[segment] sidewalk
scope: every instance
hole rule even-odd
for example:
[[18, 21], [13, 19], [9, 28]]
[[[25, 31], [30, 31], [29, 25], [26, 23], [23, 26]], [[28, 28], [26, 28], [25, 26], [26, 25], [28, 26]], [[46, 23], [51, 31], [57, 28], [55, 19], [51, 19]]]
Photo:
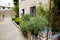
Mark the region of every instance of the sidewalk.
[[25, 39], [21, 32], [15, 25], [16, 24], [13, 24], [11, 20], [4, 20], [0, 22], [0, 40], [26, 40], [26, 37]]

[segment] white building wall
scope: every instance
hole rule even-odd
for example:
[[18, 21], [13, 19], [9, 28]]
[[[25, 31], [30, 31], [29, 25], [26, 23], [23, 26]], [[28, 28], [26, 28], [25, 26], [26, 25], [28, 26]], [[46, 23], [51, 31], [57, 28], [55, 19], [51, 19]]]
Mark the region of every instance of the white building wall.
[[25, 9], [25, 14], [28, 14], [26, 13], [30, 14], [30, 7], [36, 6], [36, 9], [38, 7], [40, 2], [42, 2], [44, 8], [49, 8], [49, 0], [22, 0], [24, 1], [19, 0], [19, 14], [21, 18], [22, 9]]
[[11, 6], [8, 10], [8, 7], [6, 7], [3, 9], [4, 6], [1, 6], [0, 9], [0, 11], [11, 10], [12, 10], [12, 8]]

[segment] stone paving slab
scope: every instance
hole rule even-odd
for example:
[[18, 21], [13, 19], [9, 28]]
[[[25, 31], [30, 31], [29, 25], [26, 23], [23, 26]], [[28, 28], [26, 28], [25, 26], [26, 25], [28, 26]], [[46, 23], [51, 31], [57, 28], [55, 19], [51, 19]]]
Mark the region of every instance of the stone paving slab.
[[12, 22], [7, 20], [8, 21], [4, 21], [0, 23], [0, 40], [26, 40], [26, 38], [24, 38], [24, 37], [20, 31]]

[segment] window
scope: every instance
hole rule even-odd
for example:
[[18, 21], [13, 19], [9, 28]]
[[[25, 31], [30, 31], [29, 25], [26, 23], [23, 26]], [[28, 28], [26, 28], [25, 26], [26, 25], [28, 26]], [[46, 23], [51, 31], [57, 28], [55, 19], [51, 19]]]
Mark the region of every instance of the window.
[[5, 7], [2, 8], [5, 9]]
[[31, 17], [36, 16], [36, 6], [32, 6], [34, 7], [30, 7], [30, 13]]
[[22, 10], [22, 15], [24, 15], [25, 14], [25, 10], [23, 8]]
[[10, 9], [10, 7], [7, 8]]
[[20, 0], [23, 1], [25, 0]]

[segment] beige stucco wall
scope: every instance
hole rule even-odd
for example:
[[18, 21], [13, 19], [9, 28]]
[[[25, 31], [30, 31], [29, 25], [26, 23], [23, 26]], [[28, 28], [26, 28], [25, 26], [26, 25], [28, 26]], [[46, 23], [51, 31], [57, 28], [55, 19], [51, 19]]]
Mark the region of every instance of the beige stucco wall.
[[[13, 10], [3, 10], [5, 11], [0, 11], [0, 21], [2, 21], [2, 20], [7, 18], [11, 18], [16, 15], [15, 11]], [[4, 18], [3, 16], [4, 14]]]
[[[25, 14], [28, 14], [26, 13], [30, 14], [30, 7], [35, 6], [36, 6], [36, 9], [38, 7], [40, 2], [42, 2], [42, 3], [44, 7], [44, 8], [49, 8], [49, 0], [25, 0], [23, 1], [19, 0], [19, 14], [21, 18], [22, 9], [25, 9]], [[47, 9], [47, 10], [48, 10], [49, 9]]]

